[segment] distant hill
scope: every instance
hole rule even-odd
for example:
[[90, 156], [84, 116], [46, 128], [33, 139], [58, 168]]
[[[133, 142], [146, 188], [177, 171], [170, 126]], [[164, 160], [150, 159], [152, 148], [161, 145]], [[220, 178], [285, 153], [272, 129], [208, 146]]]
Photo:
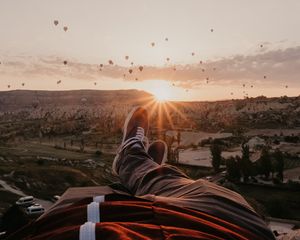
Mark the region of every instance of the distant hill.
[[[118, 90], [114, 91], [92, 90], [52, 91], [34, 91], [19, 90], [15, 91], [0, 92], [0, 134], [4, 140], [14, 136], [75, 134], [79, 134], [85, 131], [103, 131], [112, 133], [120, 130], [128, 113], [133, 106], [146, 105], [153, 99], [152, 95], [144, 91], [132, 90]], [[230, 100], [210, 102], [171, 102], [174, 108], [161, 108], [162, 116], [158, 117], [159, 109], [150, 110], [152, 127], [156, 127], [157, 120], [161, 119], [161, 128], [171, 129], [173, 125], [177, 129], [194, 129], [213, 132], [221, 131], [238, 132], [248, 129], [288, 129], [300, 128], [300, 97], [285, 97], [269, 98], [261, 97], [236, 100]]]
[[125, 104], [141, 104], [150, 99], [152, 95], [148, 93], [143, 91], [133, 90], [81, 90], [59, 91], [45, 91], [23, 90], [15, 90], [13, 91], [4, 91], [0, 92], [0, 112], [13, 111], [32, 108], [43, 107], [66, 106], [91, 106], [107, 104], [116, 104], [120, 103]]

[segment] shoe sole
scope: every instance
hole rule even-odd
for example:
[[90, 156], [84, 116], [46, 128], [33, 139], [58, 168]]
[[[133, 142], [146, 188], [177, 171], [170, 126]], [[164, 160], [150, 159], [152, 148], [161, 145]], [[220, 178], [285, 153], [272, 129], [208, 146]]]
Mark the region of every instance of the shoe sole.
[[149, 149], [153, 143], [158, 142], [163, 143], [163, 144], [165, 147], [165, 149], [162, 161], [160, 165], [164, 164], [167, 160], [168, 150], [167, 144], [163, 141], [162, 140], [158, 140], [156, 141], [151, 144], [150, 143]]
[[[124, 143], [126, 135], [127, 135], [127, 127], [129, 122], [132, 117], [132, 116], [137, 109], [141, 107], [138, 106], [136, 107], [134, 107], [129, 114], [128, 114], [123, 127], [123, 136], [121, 145], [121, 147], [123, 143]], [[117, 153], [112, 164], [112, 171], [113, 175], [118, 176], [118, 174], [116, 170], [116, 165], [119, 157], [119, 153]]]

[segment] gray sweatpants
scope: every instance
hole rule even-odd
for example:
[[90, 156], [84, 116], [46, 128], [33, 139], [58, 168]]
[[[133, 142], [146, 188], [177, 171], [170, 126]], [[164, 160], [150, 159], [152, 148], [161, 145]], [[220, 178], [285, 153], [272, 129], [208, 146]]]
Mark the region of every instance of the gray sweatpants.
[[156, 163], [151, 158], [145, 151], [143, 147], [138, 144], [134, 144], [133, 146], [126, 149], [121, 153], [121, 158], [119, 166], [119, 176], [122, 184], [130, 190], [135, 195], [153, 201], [163, 201], [177, 206], [190, 208], [207, 213], [247, 229], [265, 239], [275, 239], [273, 235], [264, 222], [240, 194], [210, 182], [200, 179], [195, 181], [189, 178], [179, 170], [174, 167], [166, 165], [161, 166]]

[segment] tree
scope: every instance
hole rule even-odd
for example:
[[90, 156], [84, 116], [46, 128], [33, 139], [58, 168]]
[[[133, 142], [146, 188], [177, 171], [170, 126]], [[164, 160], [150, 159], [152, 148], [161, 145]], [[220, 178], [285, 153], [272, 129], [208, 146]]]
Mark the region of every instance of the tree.
[[240, 180], [240, 172], [238, 164], [238, 157], [235, 159], [234, 157], [230, 157], [230, 158], [226, 160], [227, 176], [228, 180], [235, 182]]
[[240, 168], [241, 171], [243, 176], [244, 182], [247, 182], [250, 175], [251, 177], [252, 173], [252, 164], [250, 160], [250, 155], [249, 146], [245, 144], [243, 144], [242, 147], [242, 157], [239, 162]]
[[219, 169], [221, 162], [222, 159], [221, 154], [222, 151], [220, 145], [213, 143], [210, 148], [212, 159], [212, 167], [213, 167], [215, 172], [218, 172], [219, 170]]
[[178, 146], [180, 146], [181, 140], [181, 133], [178, 129], [177, 134], [177, 140]]
[[282, 181], [283, 181], [283, 177], [284, 163], [284, 158], [282, 152], [278, 149], [277, 149], [274, 154], [275, 162], [276, 160], [275, 170], [276, 170], [278, 174], [278, 178]]
[[272, 167], [271, 162], [269, 151], [267, 147], [264, 147], [262, 150], [262, 154], [260, 159], [261, 163], [261, 170], [263, 174], [264, 174], [267, 179], [269, 178], [271, 170]]

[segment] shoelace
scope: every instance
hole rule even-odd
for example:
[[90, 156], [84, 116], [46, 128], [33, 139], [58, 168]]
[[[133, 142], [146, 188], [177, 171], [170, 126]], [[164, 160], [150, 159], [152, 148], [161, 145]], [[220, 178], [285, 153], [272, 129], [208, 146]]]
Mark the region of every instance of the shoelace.
[[147, 149], [148, 143], [148, 138], [144, 136], [145, 132], [143, 128], [141, 127], [137, 127], [137, 132], [135, 136], [126, 140], [122, 145], [119, 151], [120, 152], [124, 150], [127, 147], [137, 142], [141, 142], [145, 149]]

